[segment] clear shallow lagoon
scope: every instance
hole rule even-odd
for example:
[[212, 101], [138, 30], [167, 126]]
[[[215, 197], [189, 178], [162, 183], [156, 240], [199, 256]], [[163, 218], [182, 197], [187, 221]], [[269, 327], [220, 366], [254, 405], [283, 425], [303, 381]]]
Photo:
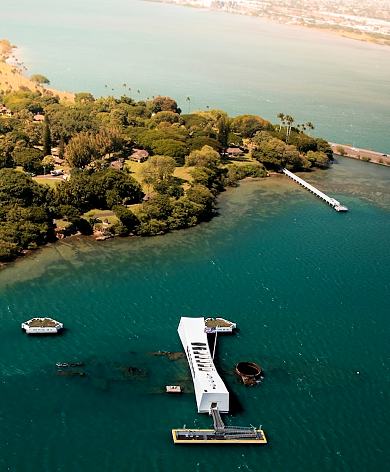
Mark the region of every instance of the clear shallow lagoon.
[[56, 88], [79, 91], [92, 91], [95, 95], [124, 94], [123, 82], [132, 88], [134, 98], [165, 94], [176, 97], [186, 112], [188, 104], [184, 98], [191, 96], [191, 109], [210, 107], [224, 109], [233, 114], [256, 113], [274, 121], [278, 112], [293, 114], [299, 122], [313, 121], [316, 126], [316, 133], [334, 141], [390, 152], [390, 135], [388, 131], [390, 116], [390, 48], [346, 39], [333, 34], [271, 23], [260, 19], [133, 0], [70, 0], [63, 2], [48, 0], [1, 0], [0, 34], [20, 46], [22, 56], [30, 71], [47, 74]]
[[[188, 471], [230, 470], [269, 471], [385, 471], [388, 464], [390, 363], [389, 357], [390, 225], [389, 168], [343, 159], [329, 171], [307, 176], [351, 208], [348, 214], [339, 214], [283, 177], [247, 183], [222, 195], [220, 202], [220, 216], [196, 228], [155, 238], [114, 240], [102, 243], [66, 240], [33, 255], [0, 272], [0, 316], [2, 340], [0, 344], [0, 470], [23, 471]], [[150, 351], [181, 351], [176, 329], [180, 316], [205, 314], [221, 314], [239, 323], [240, 332], [234, 336], [219, 337], [218, 362], [224, 379], [240, 403], [227, 421], [231, 424], [262, 424], [271, 442], [267, 447], [173, 447], [170, 432], [171, 427], [210, 425], [209, 417], [197, 414], [186, 362], [151, 356]], [[68, 330], [63, 336], [52, 338], [27, 338], [19, 329], [20, 322], [37, 313], [51, 314], [64, 322]], [[246, 359], [259, 361], [267, 375], [261, 387], [243, 388], [231, 373], [235, 362]], [[87, 378], [57, 378], [54, 362], [74, 359], [86, 360]], [[164, 384], [183, 384], [189, 392], [179, 397], [162, 394]], [[122, 368], [132, 366], [141, 369], [140, 376], [126, 377]]]

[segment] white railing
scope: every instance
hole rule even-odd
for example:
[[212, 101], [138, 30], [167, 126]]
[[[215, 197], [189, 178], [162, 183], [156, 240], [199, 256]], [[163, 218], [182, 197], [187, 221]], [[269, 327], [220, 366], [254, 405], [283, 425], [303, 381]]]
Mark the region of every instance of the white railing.
[[284, 174], [317, 196], [326, 202], [331, 206], [337, 211], [346, 211], [349, 209], [342, 205], [339, 201], [335, 199], [330, 197], [324, 193], [319, 190], [315, 187], [285, 168], [282, 169]]

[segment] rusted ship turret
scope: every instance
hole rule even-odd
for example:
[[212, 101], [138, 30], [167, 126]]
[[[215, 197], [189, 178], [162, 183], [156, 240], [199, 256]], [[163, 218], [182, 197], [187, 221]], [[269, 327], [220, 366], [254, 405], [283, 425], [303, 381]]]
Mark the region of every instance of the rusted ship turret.
[[262, 368], [258, 364], [251, 362], [239, 362], [236, 366], [235, 370], [236, 374], [240, 377], [244, 385], [254, 385], [258, 383], [262, 378], [263, 374]]

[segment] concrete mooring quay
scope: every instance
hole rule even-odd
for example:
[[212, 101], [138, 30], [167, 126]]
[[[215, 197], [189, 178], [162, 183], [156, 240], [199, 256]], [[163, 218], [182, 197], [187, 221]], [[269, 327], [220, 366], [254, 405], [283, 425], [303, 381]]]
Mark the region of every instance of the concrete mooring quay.
[[284, 174], [320, 198], [333, 207], [336, 211], [340, 212], [344, 212], [348, 211], [348, 208], [344, 206], [337, 200], [328, 196], [301, 178], [296, 175], [285, 168], [282, 169]]

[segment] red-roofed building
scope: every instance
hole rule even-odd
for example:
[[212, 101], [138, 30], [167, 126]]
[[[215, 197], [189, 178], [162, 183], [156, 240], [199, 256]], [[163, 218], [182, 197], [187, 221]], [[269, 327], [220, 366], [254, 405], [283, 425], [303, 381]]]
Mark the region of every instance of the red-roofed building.
[[140, 163], [144, 162], [148, 159], [149, 155], [149, 154], [146, 150], [138, 149], [134, 149], [133, 152], [130, 157], [130, 160], [136, 162]]

